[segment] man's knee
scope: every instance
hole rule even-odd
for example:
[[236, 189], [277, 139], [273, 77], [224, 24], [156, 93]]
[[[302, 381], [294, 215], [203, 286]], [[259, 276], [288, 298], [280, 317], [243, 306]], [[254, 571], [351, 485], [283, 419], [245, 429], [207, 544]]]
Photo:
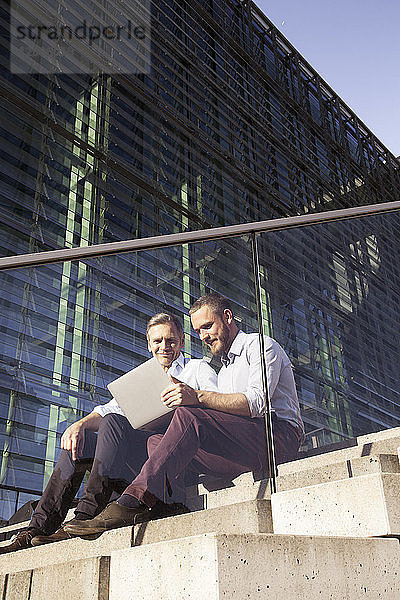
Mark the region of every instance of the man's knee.
[[201, 418], [204, 409], [193, 406], [179, 406], [175, 409], [173, 419], [186, 420], [191, 420]]
[[62, 449], [58, 457], [54, 470], [58, 469], [62, 469], [65, 464], [73, 464], [71, 451], [69, 450]]
[[75, 473], [83, 473], [91, 467], [92, 458], [86, 456], [80, 457], [75, 461], [72, 460], [72, 455], [71, 451], [62, 449], [60, 453], [52, 475], [52, 477], [59, 477], [63, 480], [65, 480], [72, 476]]
[[173, 417], [170, 424], [169, 429], [172, 427], [183, 429], [187, 427], [191, 424], [196, 426], [208, 420], [208, 416], [204, 409], [192, 406], [180, 406], [175, 409]]
[[148, 438], [147, 443], [147, 448], [149, 457], [159, 444], [163, 437], [163, 434], [155, 434]]
[[117, 413], [109, 413], [102, 418], [99, 424], [98, 435], [106, 431], [111, 430], [131, 428], [131, 425], [126, 417]]

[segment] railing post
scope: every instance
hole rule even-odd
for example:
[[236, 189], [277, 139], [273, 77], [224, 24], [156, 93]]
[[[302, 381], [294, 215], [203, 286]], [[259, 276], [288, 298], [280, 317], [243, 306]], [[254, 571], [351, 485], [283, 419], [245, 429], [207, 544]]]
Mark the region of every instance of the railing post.
[[261, 296], [261, 287], [257, 238], [257, 234], [252, 231], [251, 236], [252, 257], [254, 278], [255, 295], [256, 299], [259, 341], [261, 357], [261, 365], [264, 396], [264, 412], [268, 457], [268, 461], [270, 484], [272, 493], [276, 492], [276, 467], [274, 445], [273, 438], [271, 405], [268, 391], [267, 368], [265, 354], [264, 331]]

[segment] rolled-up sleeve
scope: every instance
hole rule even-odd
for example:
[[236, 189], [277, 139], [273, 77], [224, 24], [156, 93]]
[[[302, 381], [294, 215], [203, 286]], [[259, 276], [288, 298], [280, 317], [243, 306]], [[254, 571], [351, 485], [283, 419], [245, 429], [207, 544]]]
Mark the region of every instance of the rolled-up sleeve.
[[122, 410], [119, 406], [117, 402], [113, 397], [112, 400], [105, 404], [96, 406], [92, 411], [98, 414], [102, 417], [106, 416], [105, 415], [114, 413], [119, 414], [124, 416], [124, 412]]
[[[247, 356], [249, 367], [249, 373], [247, 386], [243, 393], [246, 397], [248, 401], [251, 417], [261, 417], [264, 413], [264, 395], [262, 379], [262, 369], [261, 356], [258, 339], [254, 339], [247, 349], [248, 354]], [[265, 353], [267, 372], [267, 381], [269, 398], [272, 399], [280, 377], [282, 358], [279, 345], [272, 338], [265, 338]]]

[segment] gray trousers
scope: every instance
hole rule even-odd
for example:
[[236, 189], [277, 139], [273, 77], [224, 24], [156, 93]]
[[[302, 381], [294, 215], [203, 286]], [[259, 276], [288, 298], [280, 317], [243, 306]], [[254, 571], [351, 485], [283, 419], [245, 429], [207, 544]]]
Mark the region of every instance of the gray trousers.
[[140, 471], [148, 457], [147, 448], [147, 440], [155, 431], [134, 430], [125, 416], [117, 414], [108, 414], [101, 419], [98, 432], [86, 431], [82, 450], [79, 459], [73, 462], [70, 451], [62, 450], [55, 468], [32, 516], [29, 529], [48, 535], [54, 533], [62, 524], [83, 480], [85, 473], [89, 470], [90, 474], [74, 513], [81, 518], [92, 518], [102, 511], [114, 494], [118, 497]]

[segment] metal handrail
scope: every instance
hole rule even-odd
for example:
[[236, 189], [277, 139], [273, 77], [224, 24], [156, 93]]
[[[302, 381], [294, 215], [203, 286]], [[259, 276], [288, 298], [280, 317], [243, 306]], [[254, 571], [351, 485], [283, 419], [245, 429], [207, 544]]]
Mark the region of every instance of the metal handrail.
[[258, 233], [282, 230], [354, 218], [381, 214], [400, 210], [400, 200], [391, 202], [369, 205], [302, 215], [227, 226], [194, 231], [100, 244], [82, 247], [60, 249], [56, 250], [0, 258], [0, 271], [10, 269], [40, 265], [71, 260], [79, 260], [115, 254], [154, 249], [197, 242], [204, 242], [219, 239], [239, 236], [251, 233]]

